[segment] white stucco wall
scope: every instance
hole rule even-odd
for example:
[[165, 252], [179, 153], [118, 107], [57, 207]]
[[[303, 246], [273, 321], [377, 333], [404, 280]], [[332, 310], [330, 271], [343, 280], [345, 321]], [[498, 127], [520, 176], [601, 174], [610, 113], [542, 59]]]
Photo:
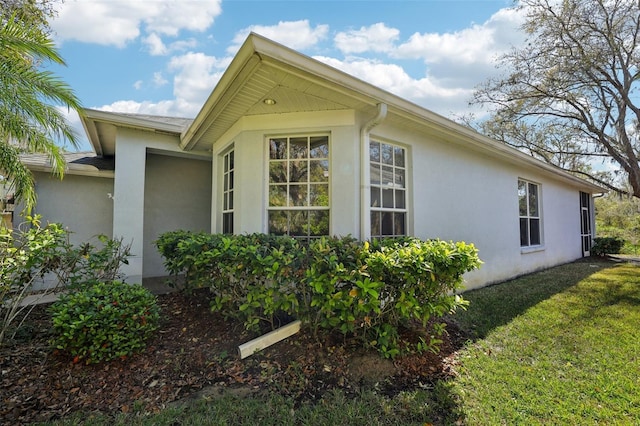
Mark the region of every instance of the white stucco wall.
[[208, 158], [203, 160], [192, 159], [148, 153], [146, 159], [144, 218], [143, 277], [152, 277], [168, 275], [163, 265], [163, 260], [154, 244], [155, 240], [164, 232], [176, 230], [185, 230], [210, 232], [211, 204], [211, 162]]
[[[185, 154], [180, 150], [178, 137], [153, 132], [127, 128], [118, 128], [117, 133], [114, 193], [113, 234], [117, 238], [122, 238], [125, 243], [130, 243], [132, 256], [129, 260], [129, 264], [122, 267], [122, 272], [127, 277], [127, 281], [132, 283], [141, 282], [143, 276], [154, 276], [162, 272], [152, 270], [144, 271], [144, 258], [145, 248], [150, 242], [145, 240], [145, 212], [146, 164], [148, 152], [161, 152], [167, 155], [184, 156], [197, 154]], [[184, 187], [184, 193], [192, 190], [188, 187]], [[202, 154], [202, 158], [209, 159], [208, 155]], [[151, 187], [155, 186], [152, 181]]]
[[[89, 241], [96, 243], [95, 236], [102, 234], [112, 236], [113, 208], [112, 200], [108, 197], [108, 193], [113, 193], [113, 179], [109, 178], [95, 177], [66, 174], [62, 180], [50, 173], [40, 172], [34, 172], [36, 184], [37, 204], [32, 213], [42, 215], [42, 223], [51, 222], [61, 223], [71, 231], [70, 239], [71, 243], [76, 244]], [[19, 211], [15, 211], [14, 223], [18, 223], [24, 219], [19, 217]]]

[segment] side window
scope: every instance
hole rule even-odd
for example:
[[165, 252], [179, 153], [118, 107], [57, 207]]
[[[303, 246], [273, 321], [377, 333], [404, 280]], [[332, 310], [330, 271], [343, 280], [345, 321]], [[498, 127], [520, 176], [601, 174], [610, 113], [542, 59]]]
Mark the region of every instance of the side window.
[[542, 234], [540, 200], [540, 185], [522, 179], [518, 179], [518, 186], [519, 211], [520, 229], [520, 243], [521, 247], [536, 246], [542, 243]]
[[371, 201], [370, 205], [371, 225], [371, 238], [402, 236], [406, 235], [407, 207], [406, 169], [407, 159], [406, 148], [386, 143], [371, 141], [370, 146], [370, 173]]
[[225, 234], [233, 234], [234, 230], [234, 217], [233, 219], [234, 211], [234, 151], [232, 150], [223, 155], [223, 188], [222, 195], [223, 199], [222, 206], [222, 232]]
[[307, 136], [276, 137], [268, 139], [269, 147], [268, 232], [277, 235], [288, 235], [304, 239], [329, 235], [329, 215], [330, 211], [329, 192], [329, 137], [325, 135], [311, 135]]

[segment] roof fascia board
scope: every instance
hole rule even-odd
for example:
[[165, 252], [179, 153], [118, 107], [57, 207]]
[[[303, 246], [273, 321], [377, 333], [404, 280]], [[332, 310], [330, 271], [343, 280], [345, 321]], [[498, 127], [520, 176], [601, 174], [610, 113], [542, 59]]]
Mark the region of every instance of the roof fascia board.
[[88, 119], [90, 119], [95, 122], [101, 122], [111, 124], [120, 127], [126, 127], [157, 132], [164, 132], [173, 135], [180, 135], [182, 131], [183, 127], [179, 125], [167, 123], [161, 123], [156, 121], [152, 121], [140, 118], [122, 115], [117, 113], [113, 113], [89, 109], [85, 109], [84, 111]]
[[244, 42], [220, 80], [191, 124], [181, 135], [180, 147], [184, 150], [191, 150], [197, 142], [197, 137], [203, 125], [215, 119], [232, 99], [235, 95], [240, 87], [244, 85], [246, 80], [254, 74], [261, 62], [261, 58], [254, 45], [255, 38], [255, 34], [252, 33]]

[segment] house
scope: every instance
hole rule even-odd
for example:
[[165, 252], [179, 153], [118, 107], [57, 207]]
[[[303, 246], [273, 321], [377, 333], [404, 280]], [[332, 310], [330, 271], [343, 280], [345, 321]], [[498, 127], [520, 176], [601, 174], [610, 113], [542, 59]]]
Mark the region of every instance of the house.
[[350, 235], [363, 240], [387, 236], [413, 235], [425, 239], [463, 240], [475, 244], [485, 265], [465, 278], [471, 288], [588, 256], [594, 228], [592, 195], [603, 192], [600, 188], [374, 86], [253, 33], [246, 40], [194, 120], [87, 110], [82, 122], [96, 153], [80, 154], [71, 161], [64, 181], [54, 180], [35, 165], [39, 198], [37, 210], [45, 219], [61, 221], [75, 231], [79, 240], [99, 231], [131, 242], [135, 256], [124, 269], [132, 282], [166, 274], [153, 242], [161, 232], [178, 229], [237, 234], [260, 232], [292, 235], [302, 239], [326, 235]]

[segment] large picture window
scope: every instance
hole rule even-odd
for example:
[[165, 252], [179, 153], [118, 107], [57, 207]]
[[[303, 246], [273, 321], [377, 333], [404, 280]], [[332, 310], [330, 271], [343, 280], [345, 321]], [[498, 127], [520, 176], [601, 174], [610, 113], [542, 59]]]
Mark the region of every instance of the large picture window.
[[520, 179], [518, 181], [518, 187], [520, 231], [520, 246], [524, 247], [540, 245], [542, 241], [541, 232], [540, 186], [537, 184]]
[[400, 146], [374, 141], [370, 141], [370, 182], [371, 192], [370, 196], [371, 232], [371, 238], [392, 237], [406, 235], [407, 208], [406, 167], [406, 150]]
[[269, 234], [286, 235], [302, 238], [310, 238], [329, 235], [329, 137], [325, 135], [311, 135], [307, 136], [275, 137], [269, 139], [269, 181], [268, 230]]
[[234, 228], [233, 218], [234, 212], [234, 151], [232, 150], [223, 156], [223, 190], [222, 194], [223, 198], [222, 215], [222, 232], [225, 234], [233, 234]]

